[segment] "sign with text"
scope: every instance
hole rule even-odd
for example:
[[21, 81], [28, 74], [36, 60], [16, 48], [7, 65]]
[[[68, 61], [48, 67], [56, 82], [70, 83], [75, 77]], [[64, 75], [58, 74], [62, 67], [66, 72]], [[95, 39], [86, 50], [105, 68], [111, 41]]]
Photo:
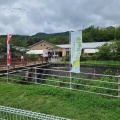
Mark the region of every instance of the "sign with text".
[[80, 73], [80, 58], [82, 47], [82, 31], [77, 31], [79, 32], [71, 32], [71, 61], [72, 67], [71, 72], [76, 73]]

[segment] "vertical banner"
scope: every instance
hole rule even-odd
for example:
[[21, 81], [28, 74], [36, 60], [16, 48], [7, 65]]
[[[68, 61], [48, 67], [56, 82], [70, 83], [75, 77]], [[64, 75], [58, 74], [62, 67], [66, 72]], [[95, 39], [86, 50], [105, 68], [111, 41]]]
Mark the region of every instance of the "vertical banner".
[[10, 64], [11, 59], [10, 48], [10, 40], [12, 36], [12, 34], [8, 34], [7, 37], [7, 66], [11, 65]]
[[72, 67], [71, 72], [76, 73], [80, 73], [80, 58], [82, 46], [82, 31], [79, 31], [75, 32], [71, 32], [71, 61]]

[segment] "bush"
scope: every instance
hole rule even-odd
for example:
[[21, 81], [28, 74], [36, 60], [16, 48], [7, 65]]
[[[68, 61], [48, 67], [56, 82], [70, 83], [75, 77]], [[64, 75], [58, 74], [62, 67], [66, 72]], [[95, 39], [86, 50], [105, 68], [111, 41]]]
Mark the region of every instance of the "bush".
[[82, 54], [80, 58], [81, 61], [91, 60], [91, 56], [85, 53], [86, 54]]
[[35, 59], [39, 58], [39, 55], [35, 54], [30, 54], [29, 57], [31, 59]]

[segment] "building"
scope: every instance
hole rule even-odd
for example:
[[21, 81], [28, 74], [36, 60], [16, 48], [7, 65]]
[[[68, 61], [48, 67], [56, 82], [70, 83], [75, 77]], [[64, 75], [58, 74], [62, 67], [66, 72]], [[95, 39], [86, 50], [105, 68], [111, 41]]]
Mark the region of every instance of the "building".
[[[53, 55], [59, 54], [60, 57], [62, 57], [66, 55], [67, 54], [65, 53], [70, 51], [70, 44], [55, 45], [48, 42], [42, 40], [42, 41], [39, 42], [30, 46], [29, 47], [30, 51], [28, 51], [28, 54], [34, 54], [32, 53], [37, 54], [43, 54], [44, 50], [46, 50]], [[85, 53], [91, 55], [98, 51], [97, 47], [104, 45], [106, 43], [112, 43], [110, 42], [90, 42], [88, 43], [82, 43], [82, 53]]]
[[[89, 42], [87, 43], [82, 43], [82, 53], [85, 53], [91, 55], [97, 52], [98, 52], [97, 46], [98, 47], [104, 45], [106, 43], [112, 43], [110, 42]], [[70, 45], [69, 44], [66, 44], [62, 45], [56, 45], [59, 47], [66, 49], [66, 51], [70, 51]]]
[[53, 44], [50, 43], [42, 40], [42, 41], [39, 42], [30, 46], [29, 47], [30, 51], [27, 52], [27, 54], [44, 54], [44, 50], [45, 52], [47, 49], [48, 53], [49, 55], [49, 53], [53, 55], [53, 56], [58, 54], [60, 58], [61, 57], [62, 57], [66, 55], [66, 49], [64, 48], [62, 48]]

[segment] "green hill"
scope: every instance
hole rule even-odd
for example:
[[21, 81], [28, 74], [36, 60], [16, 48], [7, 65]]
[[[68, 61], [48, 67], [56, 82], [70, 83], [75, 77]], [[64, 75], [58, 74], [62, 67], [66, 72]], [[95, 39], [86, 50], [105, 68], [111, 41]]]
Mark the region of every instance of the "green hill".
[[[53, 39], [57, 37], [63, 37], [61, 36], [66, 37], [67, 37], [68, 40], [69, 32], [62, 32], [60, 33], [53, 33], [49, 34], [45, 33], [38, 33], [34, 35], [30, 36], [26, 35], [15, 35], [13, 34], [11, 41], [12, 43], [12, 41], [16, 41], [16, 43], [20, 44], [18, 43], [23, 42], [23, 44], [27, 44], [27, 46], [33, 45], [34, 44], [42, 40], [49, 40]], [[7, 35], [6, 37], [6, 35], [1, 35], [0, 38], [0, 42], [2, 40], [6, 40]], [[53, 43], [54, 45], [54, 42], [52, 41], [47, 41]], [[15, 44], [16, 46], [18, 45], [16, 44]]]
[[51, 39], [59, 36], [69, 36], [69, 32], [63, 32], [59, 33], [53, 33], [49, 34], [45, 33], [38, 33], [30, 37], [34, 37], [39, 38], [45, 40]]
[[[92, 25], [92, 26], [89, 27], [84, 29], [82, 32], [82, 38], [83, 42], [103, 42], [103, 41], [105, 42], [113, 40], [120, 40], [120, 26], [115, 27], [111, 26], [104, 28], [106, 27], [100, 27], [98, 26], [96, 27]], [[49, 33], [51, 34], [41, 32], [37, 33], [36, 34], [31, 36], [27, 35], [13, 35], [12, 39], [13, 41], [13, 39], [17, 41], [18, 40], [25, 40], [22, 42], [27, 43], [28, 47], [29, 46], [38, 42], [41, 40], [46, 40], [51, 43], [56, 44], [68, 44], [69, 42], [69, 33], [67, 30], [66, 32], [54, 33]], [[4, 38], [5, 39], [6, 39], [6, 35], [1, 35], [0, 38], [0, 40]], [[27, 42], [24, 42], [25, 41]]]

